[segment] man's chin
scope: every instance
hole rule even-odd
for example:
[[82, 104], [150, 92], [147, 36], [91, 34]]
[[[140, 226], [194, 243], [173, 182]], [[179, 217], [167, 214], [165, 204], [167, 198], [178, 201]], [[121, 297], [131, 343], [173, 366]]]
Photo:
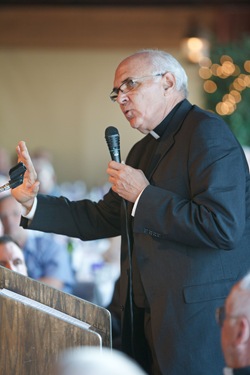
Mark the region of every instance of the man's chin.
[[135, 118], [130, 118], [132, 119], [128, 119], [129, 122], [132, 129], [138, 130], [140, 132], [144, 134], [146, 134], [149, 132], [147, 131], [143, 128], [143, 125], [135, 121]]
[[140, 125], [135, 121], [135, 118], [130, 118], [132, 119], [128, 119], [128, 120], [130, 124], [131, 128], [138, 130], [139, 130]]
[[133, 120], [135, 119], [128, 119], [128, 120], [130, 124], [131, 128], [136, 129], [137, 129], [137, 125], [135, 121]]

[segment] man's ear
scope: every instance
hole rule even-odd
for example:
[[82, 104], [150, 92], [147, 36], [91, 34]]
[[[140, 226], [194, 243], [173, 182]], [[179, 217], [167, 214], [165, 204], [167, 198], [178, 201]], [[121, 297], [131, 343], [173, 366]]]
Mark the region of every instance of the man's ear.
[[175, 86], [175, 78], [171, 72], [167, 72], [166, 74], [165, 72], [164, 79], [164, 90], [166, 90], [170, 88]]
[[250, 332], [250, 328], [249, 323], [246, 317], [243, 316], [238, 318], [237, 327], [237, 333], [235, 339], [235, 343], [236, 345], [240, 345], [245, 343], [249, 340]]

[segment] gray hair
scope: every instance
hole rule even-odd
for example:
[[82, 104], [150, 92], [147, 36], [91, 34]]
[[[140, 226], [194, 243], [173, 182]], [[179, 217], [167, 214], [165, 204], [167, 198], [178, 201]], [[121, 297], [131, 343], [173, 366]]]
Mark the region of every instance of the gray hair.
[[239, 283], [240, 288], [243, 290], [248, 290], [250, 293], [250, 272], [246, 274]]
[[149, 60], [153, 68], [152, 74], [160, 73], [171, 72], [175, 78], [176, 82], [176, 89], [184, 94], [186, 98], [188, 95], [188, 80], [187, 75], [184, 69], [180, 63], [170, 54], [164, 51], [158, 50], [148, 49], [140, 50], [131, 56], [135, 56], [140, 54]]

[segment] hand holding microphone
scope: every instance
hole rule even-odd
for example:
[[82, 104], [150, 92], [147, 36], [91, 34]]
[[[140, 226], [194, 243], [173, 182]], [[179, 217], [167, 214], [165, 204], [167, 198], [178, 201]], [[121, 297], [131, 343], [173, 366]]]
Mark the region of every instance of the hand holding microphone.
[[120, 139], [118, 130], [112, 126], [106, 128], [105, 135], [112, 161], [108, 164], [107, 173], [109, 176], [109, 181], [112, 185], [112, 190], [120, 196], [130, 202], [134, 203], [141, 192], [149, 183], [144, 174], [141, 170], [135, 169], [121, 162], [120, 151]]
[[0, 192], [7, 191], [5, 190], [13, 189], [22, 184], [23, 182], [24, 174], [26, 170], [26, 169], [25, 165], [21, 162], [19, 162], [19, 163], [10, 169], [9, 174], [10, 178], [9, 182], [1, 186], [0, 187]]
[[32, 162], [27, 148], [24, 141], [19, 142], [17, 147], [18, 161], [22, 163], [25, 166], [26, 170], [24, 174], [23, 183], [12, 190], [12, 194], [17, 201], [22, 204], [25, 209], [27, 214], [33, 206], [34, 200], [38, 192], [39, 188], [39, 182], [37, 179], [37, 175]]

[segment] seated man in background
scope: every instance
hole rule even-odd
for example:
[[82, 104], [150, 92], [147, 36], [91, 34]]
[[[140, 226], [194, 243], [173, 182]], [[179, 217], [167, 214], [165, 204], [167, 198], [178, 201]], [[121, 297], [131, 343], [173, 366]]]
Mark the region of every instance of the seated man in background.
[[4, 235], [5, 236], [0, 236], [0, 265], [11, 270], [19, 273], [23, 275], [28, 276], [27, 273], [27, 268], [25, 262], [23, 253], [21, 249], [17, 244], [10, 236]]
[[45, 155], [45, 150], [43, 154], [42, 151], [38, 151], [33, 154], [34, 167], [35, 166], [40, 184], [39, 187], [39, 192], [43, 194], [48, 194], [58, 196], [60, 195], [60, 189], [58, 185], [57, 184], [57, 179], [55, 170], [53, 165], [51, 161], [48, 156]]
[[18, 244], [23, 251], [28, 271], [28, 275], [32, 278], [38, 280], [58, 289], [71, 293], [74, 283], [74, 277], [70, 259], [65, 243], [59, 241], [58, 237], [57, 237], [52, 234], [46, 234], [39, 232], [26, 231], [21, 227], [19, 226], [21, 213], [21, 205], [8, 193], [0, 196], [0, 217], [3, 226], [4, 234], [11, 236]]
[[219, 307], [216, 311], [216, 315], [218, 323], [221, 327], [221, 344], [225, 360], [228, 367], [224, 369], [224, 375], [245, 375], [250, 374], [250, 273], [249, 273], [232, 288], [223, 306]]
[[4, 176], [3, 177], [7, 176], [11, 167], [11, 158], [9, 153], [5, 147], [0, 146], [0, 176]]

